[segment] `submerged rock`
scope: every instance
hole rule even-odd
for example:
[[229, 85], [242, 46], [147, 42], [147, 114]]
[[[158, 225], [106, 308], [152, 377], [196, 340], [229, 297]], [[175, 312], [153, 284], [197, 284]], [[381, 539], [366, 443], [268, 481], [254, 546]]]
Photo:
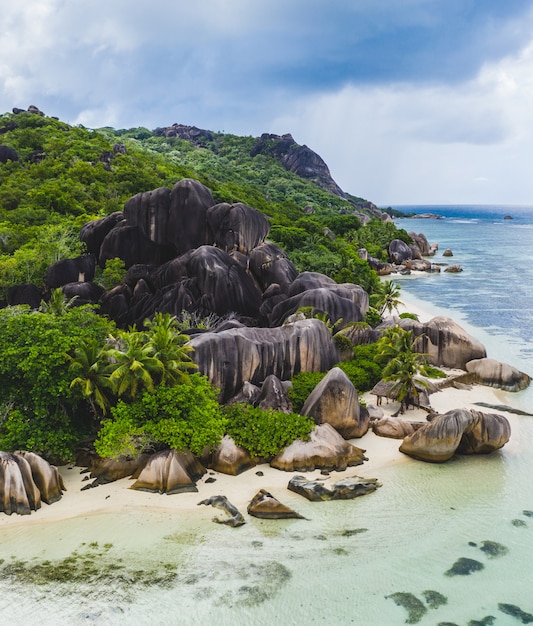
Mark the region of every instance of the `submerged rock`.
[[255, 517], [265, 519], [305, 519], [304, 517], [285, 505], [278, 501], [272, 494], [262, 488], [252, 499], [247, 509], [248, 513]]
[[225, 520], [214, 516], [213, 521], [216, 523], [228, 525], [234, 527], [242, 526], [245, 522], [244, 518], [237, 508], [229, 502], [225, 495], [217, 495], [201, 501], [197, 504], [200, 505], [213, 506], [222, 510], [229, 516]]
[[315, 480], [309, 480], [303, 476], [297, 475], [291, 478], [288, 485], [289, 490], [304, 496], [311, 501], [340, 500], [350, 499], [370, 493], [382, 485], [374, 478], [349, 477], [334, 483], [329, 487], [325, 485], [323, 481]]
[[476, 560], [462, 557], [456, 561], [450, 569], [445, 572], [445, 575], [451, 577], [459, 575], [470, 575], [470, 574], [484, 569], [484, 565], [480, 562]]

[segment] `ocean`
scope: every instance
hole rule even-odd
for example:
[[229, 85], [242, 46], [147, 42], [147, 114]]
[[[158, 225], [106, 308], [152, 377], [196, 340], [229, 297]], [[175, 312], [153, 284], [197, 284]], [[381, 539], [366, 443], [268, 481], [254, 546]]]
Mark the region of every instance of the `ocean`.
[[[418, 623], [423, 626], [512, 625], [527, 623], [533, 611], [533, 417], [513, 415], [511, 440], [501, 451], [482, 457], [457, 457], [445, 464], [427, 464], [410, 459], [381, 468], [376, 476], [383, 486], [374, 493], [352, 501], [297, 503], [306, 520], [267, 521], [251, 519], [238, 530], [214, 524], [203, 515], [170, 516], [169, 512], [138, 509], [41, 524], [36, 513], [19, 525], [2, 528], [0, 555], [16, 574], [0, 581], [0, 617], [12, 625], [34, 623], [45, 624], [227, 625], [328, 625], [389, 626]], [[406, 298], [437, 314], [448, 314], [485, 344], [489, 354], [533, 375], [533, 207], [444, 207], [398, 207], [399, 209], [443, 214], [445, 220], [403, 219], [396, 223], [407, 231], [423, 232], [440, 246], [434, 261], [459, 263], [464, 271], [460, 273], [397, 277]], [[28, 575], [48, 566], [65, 567], [66, 581], [53, 583]], [[505, 396], [506, 403], [533, 412], [530, 390]], [[88, 569], [86, 578], [72, 565], [75, 561]], [[167, 568], [178, 575], [167, 581], [161, 573]], [[363, 465], [352, 473], [373, 476]], [[442, 258], [444, 248], [453, 250], [453, 259]]]

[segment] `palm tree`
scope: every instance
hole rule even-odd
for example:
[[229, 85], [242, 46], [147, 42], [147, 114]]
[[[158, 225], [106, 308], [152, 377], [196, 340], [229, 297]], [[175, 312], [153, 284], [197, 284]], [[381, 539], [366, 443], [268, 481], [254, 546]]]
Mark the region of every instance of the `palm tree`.
[[144, 334], [146, 345], [151, 351], [152, 356], [159, 361], [161, 369], [160, 383], [170, 386], [189, 381], [188, 371], [197, 367], [189, 354], [194, 349], [186, 344], [188, 337], [180, 332], [177, 318], [167, 313], [158, 312], [152, 320], [147, 319], [144, 323], [148, 330]]
[[70, 308], [72, 308], [78, 296], [67, 299], [61, 288], [52, 289], [48, 302], [41, 300], [39, 311], [43, 313], [48, 313], [57, 316], [61, 316], [66, 314]]
[[153, 348], [145, 342], [143, 333], [131, 330], [120, 334], [114, 347], [108, 349], [108, 354], [112, 365], [112, 369], [109, 378], [113, 386], [114, 393], [119, 397], [125, 397], [130, 400], [134, 400], [140, 390], [145, 389], [149, 392], [153, 391], [156, 379], [162, 375], [163, 366], [160, 360], [153, 356]]
[[420, 377], [429, 374], [429, 367], [425, 355], [415, 352], [414, 347], [415, 342], [412, 331], [405, 331], [397, 325], [386, 330], [378, 342], [378, 360], [385, 360], [386, 364], [382, 372], [382, 378], [386, 381], [395, 381], [392, 389], [396, 394], [396, 398], [400, 403], [399, 413], [404, 413], [410, 404], [419, 404], [419, 396], [420, 388], [427, 388], [430, 384]]
[[398, 313], [398, 307], [403, 304], [399, 298], [401, 288], [398, 284], [391, 280], [384, 281], [381, 281], [371, 297], [371, 302], [374, 307], [378, 309], [381, 316], [383, 316], [386, 311], [391, 314], [394, 309]]
[[73, 356], [67, 355], [70, 362], [70, 373], [77, 375], [70, 384], [70, 388], [79, 387], [82, 397], [87, 400], [96, 419], [100, 418], [98, 407], [103, 415], [106, 415], [110, 405], [109, 395], [112, 387], [110, 379], [111, 366], [106, 352], [94, 338], [80, 344], [74, 351]]

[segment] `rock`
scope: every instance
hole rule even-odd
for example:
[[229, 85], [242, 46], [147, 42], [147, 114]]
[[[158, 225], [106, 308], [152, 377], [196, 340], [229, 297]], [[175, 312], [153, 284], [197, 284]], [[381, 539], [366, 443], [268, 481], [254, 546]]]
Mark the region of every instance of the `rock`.
[[104, 288], [93, 282], [72, 282], [62, 286], [63, 293], [67, 299], [77, 298], [74, 303], [77, 306], [88, 304], [97, 304], [105, 292]]
[[271, 242], [263, 242], [254, 248], [249, 255], [249, 267], [252, 274], [259, 284], [264, 293], [270, 285], [275, 284], [279, 285], [280, 292], [285, 293], [298, 274], [298, 273], [292, 262], [288, 259], [286, 253], [278, 246]]
[[7, 161], [18, 161], [19, 159], [18, 153], [12, 148], [8, 146], [0, 144], [0, 163], [7, 163]]
[[413, 259], [411, 260], [407, 260], [404, 262], [404, 266], [411, 271], [416, 271], [427, 272], [431, 270], [432, 265], [429, 261], [421, 259]]
[[45, 281], [47, 289], [51, 290], [60, 287], [69, 283], [80, 282], [90, 282], [94, 279], [96, 264], [96, 257], [91, 254], [87, 254], [71, 259], [63, 259], [55, 263], [49, 267], [46, 273]]
[[87, 252], [94, 254], [100, 261], [100, 249], [105, 238], [112, 229], [125, 219], [123, 212], [114, 212], [106, 217], [86, 223], [80, 230], [80, 240], [86, 244]]
[[305, 497], [311, 501], [340, 500], [353, 499], [353, 498], [371, 493], [381, 486], [375, 478], [362, 478], [355, 476], [346, 478], [340, 481], [334, 483], [331, 487], [327, 487], [323, 481], [311, 481], [302, 476], [297, 475], [291, 478], [288, 485], [288, 489]]
[[98, 456], [95, 452], [89, 451], [81, 451], [76, 458], [76, 465], [83, 467], [87, 467], [90, 473], [90, 477], [94, 479], [91, 487], [109, 483], [132, 475], [139, 472], [143, 468], [150, 457], [150, 454], [141, 454], [134, 458], [121, 457], [115, 458], [103, 458]]
[[415, 244], [418, 248], [422, 256], [431, 256], [433, 252], [428, 241], [426, 237], [423, 233], [419, 233], [409, 232], [409, 235]]
[[207, 376], [213, 385], [220, 390], [221, 403], [227, 401], [248, 381], [255, 385], [261, 384], [271, 373], [281, 380], [289, 380], [298, 372], [324, 371], [332, 367], [336, 360], [336, 350], [330, 333], [320, 320], [311, 319], [276, 328], [240, 328], [200, 334], [192, 337], [189, 343], [194, 349], [192, 356], [201, 373]]
[[234, 396], [228, 400], [226, 404], [230, 405], [232, 404], [241, 403], [255, 405], [261, 393], [261, 389], [257, 386], [252, 384], [248, 381], [245, 381], [240, 391]]
[[17, 451], [13, 453], [0, 452], [0, 511], [10, 515], [14, 513], [22, 515], [30, 514], [32, 510], [38, 510], [41, 506], [41, 500], [50, 505], [60, 499], [65, 488], [62, 478], [57, 469], [39, 456], [33, 453], [24, 451]]
[[360, 410], [357, 391], [345, 373], [340, 368], [336, 367], [328, 372], [307, 398], [302, 409], [302, 414], [312, 417], [316, 424], [329, 424], [346, 439], [361, 437], [367, 432], [369, 424], [369, 414]]
[[155, 190], [139, 193], [127, 200], [124, 206], [123, 214], [128, 226], [137, 228], [144, 238], [156, 244], [163, 245], [169, 245], [169, 229], [168, 224], [170, 212], [171, 196], [171, 190], [168, 188], [159, 188]]
[[104, 267], [107, 261], [115, 258], [119, 258], [124, 262], [126, 269], [137, 264], [147, 264], [160, 265], [175, 256], [175, 252], [173, 248], [155, 243], [146, 237], [143, 233], [141, 229], [136, 226], [130, 226], [125, 219], [112, 229], [105, 237], [100, 248], [100, 252], [98, 261], [100, 266]]
[[420, 460], [432, 462], [441, 462], [449, 460], [456, 452], [464, 454], [485, 454], [501, 448], [510, 439], [510, 425], [505, 417], [495, 414], [485, 414], [474, 410], [456, 409], [438, 416], [405, 438], [400, 447], [400, 451]]
[[463, 271], [460, 265], [456, 264], [446, 267], [444, 271], [448, 273], [459, 273]]
[[14, 454], [25, 459], [29, 463], [33, 479], [40, 493], [41, 500], [47, 504], [52, 504], [60, 500], [63, 494], [62, 492], [66, 490], [63, 479], [56, 466], [50, 464], [37, 454], [27, 451], [17, 451]]
[[483, 358], [470, 361], [466, 364], [466, 371], [474, 376], [472, 382], [514, 392], [522, 390], [528, 387], [531, 381], [531, 377], [510, 365], [490, 358]]
[[282, 504], [273, 496], [268, 491], [261, 489], [252, 499], [247, 509], [248, 514], [261, 519], [305, 519], [304, 517], [288, 507]]
[[412, 434], [427, 423], [420, 421], [411, 421], [394, 418], [387, 418], [383, 417], [379, 419], [374, 419], [370, 421], [370, 425], [374, 433], [378, 436], [397, 439], [402, 439]]
[[453, 253], [451, 249], [447, 248], [449, 249], [445, 249], [442, 254], [443, 257], [453, 257]]
[[404, 261], [409, 260], [413, 258], [413, 254], [412, 250], [409, 245], [401, 240], [395, 239], [390, 242], [388, 251], [389, 257], [390, 262], [396, 265], [402, 265]]
[[193, 462], [191, 453], [181, 452], [174, 450], [165, 450], [150, 457], [142, 470], [134, 476], [138, 479], [130, 488], [134, 490], [171, 494], [198, 491], [194, 483], [199, 474], [205, 473], [205, 468], [199, 469], [199, 464]]
[[266, 217], [257, 210], [242, 203], [231, 204], [222, 203], [210, 207], [207, 212], [207, 223], [213, 235], [214, 244], [227, 252], [238, 251], [245, 255], [264, 241], [270, 230], [270, 225]]
[[207, 209], [215, 204], [210, 190], [198, 181], [193, 179], [182, 179], [172, 188], [170, 200], [170, 212], [168, 220], [168, 240], [175, 248], [179, 255], [193, 249], [213, 242], [207, 223]]
[[0, 511], [10, 515], [14, 513], [21, 515], [26, 515], [30, 514], [32, 510], [38, 510], [41, 506], [41, 499], [39, 490], [34, 482], [30, 465], [28, 461], [19, 455], [10, 453], [0, 452]]
[[345, 325], [351, 322], [362, 322], [368, 307], [368, 295], [359, 287], [360, 292], [340, 285], [330, 287], [310, 289], [282, 301], [273, 308], [270, 320], [270, 326], [279, 326], [299, 309], [305, 307], [312, 307], [313, 315], [327, 313], [332, 324]]
[[234, 476], [238, 475], [254, 466], [256, 464], [246, 449], [236, 445], [232, 438], [225, 435], [220, 443], [214, 450], [211, 455], [209, 463], [209, 467], [218, 472], [225, 474]]
[[367, 459], [364, 455], [364, 451], [345, 441], [339, 433], [329, 424], [322, 424], [315, 427], [310, 436], [309, 441], [296, 440], [270, 461], [272, 467], [286, 471], [311, 471], [315, 469], [325, 469], [343, 471], [349, 466], [360, 465]]
[[312, 289], [327, 288], [334, 287], [338, 284], [333, 279], [323, 274], [316, 272], [311, 272], [307, 271], [299, 274], [290, 285], [288, 292], [288, 296], [291, 297]]
[[284, 383], [277, 377], [273, 375], [268, 375], [263, 383], [260, 394], [255, 405], [264, 410], [270, 409], [287, 413], [292, 413], [292, 405], [289, 399], [288, 390], [291, 385], [290, 381]]
[[[451, 319], [447, 317], [439, 316], [432, 319], [425, 323], [421, 323], [407, 318], [399, 319], [398, 324], [405, 330], [412, 330], [414, 337], [418, 338], [415, 345], [416, 351], [427, 355], [429, 360], [433, 365], [457, 369], [466, 369], [466, 363], [472, 360], [486, 357], [486, 351], [483, 345], [475, 338], [469, 335], [464, 329]], [[380, 324], [379, 328], [385, 326]]]
[[25, 304], [29, 305], [31, 309], [35, 309], [39, 308], [43, 296], [37, 286], [33, 283], [25, 283], [18, 285], [14, 285], [8, 288], [7, 301], [8, 305], [13, 306]]
[[243, 525], [245, 521], [242, 515], [234, 505], [229, 502], [226, 496], [218, 495], [209, 498], [198, 503], [200, 505], [213, 506], [222, 510], [229, 516], [225, 520], [214, 516], [213, 521], [216, 523], [228, 525], [233, 527], [237, 527]]

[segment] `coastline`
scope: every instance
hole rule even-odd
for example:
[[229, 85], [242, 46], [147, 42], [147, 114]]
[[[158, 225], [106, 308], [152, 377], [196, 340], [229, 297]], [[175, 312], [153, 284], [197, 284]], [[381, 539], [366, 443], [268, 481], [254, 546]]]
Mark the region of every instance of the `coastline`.
[[[302, 498], [286, 489], [290, 478], [299, 472], [283, 472], [263, 463], [237, 476], [231, 476], [210, 471], [197, 482], [198, 492], [169, 495], [136, 491], [129, 489], [133, 481], [127, 478], [86, 490], [81, 492], [88, 474], [82, 473], [83, 469], [75, 466], [64, 466], [59, 468], [67, 489], [60, 501], [51, 505], [42, 504], [41, 509], [28, 516], [0, 515], [0, 528], [42, 524], [98, 515], [131, 514], [151, 512], [179, 514], [183, 521], [194, 523], [211, 520], [215, 515], [224, 517], [223, 513], [210, 507], [198, 506], [199, 502], [214, 495], [225, 495], [245, 516], [248, 503], [261, 488], [269, 491], [283, 503], [297, 510], [302, 509]], [[378, 437], [371, 430], [359, 439], [352, 439], [350, 443], [365, 450], [368, 460], [362, 465], [348, 468], [342, 472], [332, 472], [330, 478], [332, 482], [351, 476], [378, 477], [381, 470], [405, 463], [421, 463], [399, 452], [400, 440]], [[481, 408], [474, 403], [483, 402], [496, 405], [507, 404], [508, 394], [490, 387], [475, 385], [469, 390], [448, 388], [431, 395], [431, 404], [437, 412], [442, 413], [457, 408]], [[435, 316], [433, 311], [428, 311], [421, 302], [411, 299], [406, 299], [400, 310], [417, 314], [422, 322]], [[401, 418], [423, 422], [428, 414], [423, 410], [410, 408]], [[391, 402], [380, 407], [387, 418], [398, 409], [397, 403]], [[318, 470], [304, 473], [309, 479], [324, 478]], [[375, 397], [367, 393], [361, 397], [368, 404], [375, 404]], [[446, 315], [445, 310], [436, 314]], [[214, 483], [205, 481], [214, 478]], [[512, 438], [506, 447], [512, 445]]]

